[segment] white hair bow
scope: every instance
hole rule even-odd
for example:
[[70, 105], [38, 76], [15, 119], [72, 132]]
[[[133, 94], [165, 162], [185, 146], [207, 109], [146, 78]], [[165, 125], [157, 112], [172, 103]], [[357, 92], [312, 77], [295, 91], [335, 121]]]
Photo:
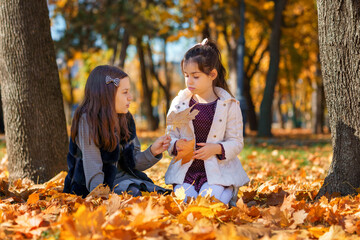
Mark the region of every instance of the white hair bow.
[[109, 76], [106, 76], [106, 84], [108, 84], [112, 82], [113, 82], [116, 87], [118, 87], [120, 82], [120, 79], [118, 78], [114, 78], [114, 79]]
[[193, 46], [194, 47], [198, 45], [202, 45], [203, 46], [208, 42], [208, 38], [204, 38], [206, 39], [203, 39], [201, 43], [198, 43]]

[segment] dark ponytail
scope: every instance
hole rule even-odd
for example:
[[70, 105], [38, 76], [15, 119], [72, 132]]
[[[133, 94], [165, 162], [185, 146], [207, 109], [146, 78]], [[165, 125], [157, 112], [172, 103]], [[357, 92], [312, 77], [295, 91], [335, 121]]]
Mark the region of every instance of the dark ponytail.
[[208, 75], [209, 75], [212, 70], [216, 69], [218, 74], [216, 78], [213, 82], [213, 87], [219, 87], [224, 89], [232, 96], [233, 96], [230, 90], [226, 81], [226, 70], [223, 65], [221, 58], [221, 54], [218, 48], [214, 42], [209, 40], [205, 40], [201, 43], [197, 44], [191, 48], [186, 52], [181, 64], [182, 71], [183, 71], [184, 63], [190, 60], [197, 63], [199, 70]]

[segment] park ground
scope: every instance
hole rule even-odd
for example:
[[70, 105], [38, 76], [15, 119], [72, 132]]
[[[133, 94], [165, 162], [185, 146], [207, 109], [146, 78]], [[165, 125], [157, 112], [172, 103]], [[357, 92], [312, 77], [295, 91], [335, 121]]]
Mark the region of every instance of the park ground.
[[[245, 147], [239, 156], [244, 168], [251, 180], [249, 184], [240, 188], [238, 201], [235, 207], [231, 208], [213, 199], [200, 198], [184, 204], [182, 200], [183, 196], [181, 192], [166, 196], [145, 193], [142, 197], [134, 198], [125, 194], [120, 196], [109, 192], [107, 188], [100, 188], [84, 199], [73, 195], [61, 193], [66, 172], [62, 172], [49, 182], [37, 185], [26, 179], [21, 179], [9, 186], [8, 179], [6, 151], [4, 139], [0, 143], [0, 155], [2, 159], [0, 167], [0, 239], [322, 239], [360, 239], [360, 219], [359, 196], [335, 197], [331, 199], [324, 197], [315, 202], [315, 197], [323, 182], [332, 159], [332, 150], [329, 134], [313, 135], [307, 130], [274, 130], [274, 138], [257, 138], [250, 132], [245, 139]], [[146, 172], [158, 185], [169, 188], [163, 180], [170, 158], [166, 153], [164, 159]], [[158, 136], [162, 135], [163, 131], [152, 132], [138, 131], [143, 150]]]

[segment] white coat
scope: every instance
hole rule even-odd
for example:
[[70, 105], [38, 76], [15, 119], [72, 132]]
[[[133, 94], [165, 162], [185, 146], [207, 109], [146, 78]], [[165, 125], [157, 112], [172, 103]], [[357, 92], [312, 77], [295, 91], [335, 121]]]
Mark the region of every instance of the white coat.
[[[220, 143], [224, 146], [226, 160], [219, 160], [215, 155], [204, 161], [208, 184], [215, 184], [225, 186], [233, 186], [237, 188], [249, 182], [249, 179], [242, 166], [240, 161], [237, 156], [242, 150], [244, 145], [243, 138], [243, 125], [241, 112], [239, 102], [234, 98], [224, 89], [217, 87], [214, 90], [219, 99], [217, 102], [214, 118], [208, 135], [206, 143]], [[183, 184], [187, 172], [193, 161], [181, 165], [181, 161], [175, 162], [173, 158], [165, 175], [165, 184]], [[191, 139], [195, 139], [193, 122], [190, 120], [188, 125], [171, 131], [169, 133], [172, 139], [168, 151], [171, 156], [172, 154], [174, 145], [176, 141], [182, 138]], [[182, 111], [189, 107], [189, 102], [193, 94], [187, 88], [179, 92], [172, 102], [171, 106], [168, 113]]]

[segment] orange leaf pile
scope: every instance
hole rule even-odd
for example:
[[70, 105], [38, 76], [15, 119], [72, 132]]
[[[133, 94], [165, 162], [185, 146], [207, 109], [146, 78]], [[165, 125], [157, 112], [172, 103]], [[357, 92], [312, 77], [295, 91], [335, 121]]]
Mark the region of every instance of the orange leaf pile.
[[[199, 197], [184, 203], [183, 198], [173, 194], [165, 196], [154, 193], [145, 193], [139, 197], [133, 197], [125, 193], [120, 195], [111, 192], [108, 188], [100, 186], [86, 198], [62, 193], [65, 174], [61, 173], [47, 183], [38, 185], [22, 178], [9, 187], [5, 166], [0, 166], [0, 188], [0, 239], [200, 239], [351, 239], [360, 239], [360, 195], [328, 199], [324, 197], [317, 201], [313, 201], [322, 183], [331, 159], [331, 150], [325, 146], [313, 152], [306, 148], [297, 146], [294, 151], [278, 146], [267, 145], [261, 147], [261, 151], [245, 147], [244, 152], [239, 156], [251, 180], [249, 184], [240, 188], [236, 205], [230, 208], [212, 197]], [[167, 166], [171, 160], [166, 158], [145, 172], [153, 179], [159, 179], [156, 183], [168, 188], [162, 181]], [[303, 161], [296, 155], [300, 149], [305, 152], [308, 165], [300, 165]], [[269, 147], [270, 154], [261, 152]], [[248, 158], [250, 154], [255, 157]]]

